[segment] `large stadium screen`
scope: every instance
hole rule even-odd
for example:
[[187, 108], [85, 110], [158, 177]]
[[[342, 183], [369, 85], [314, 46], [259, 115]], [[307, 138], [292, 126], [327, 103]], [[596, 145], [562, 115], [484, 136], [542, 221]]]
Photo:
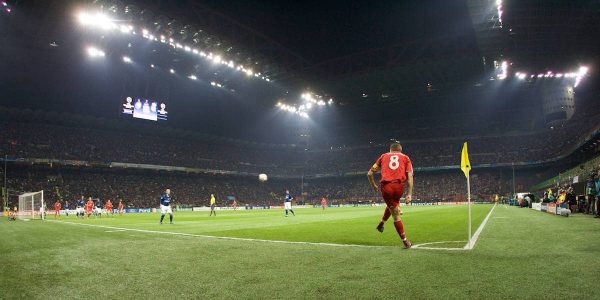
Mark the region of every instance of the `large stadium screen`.
[[143, 98], [126, 97], [122, 104], [122, 114], [130, 115], [134, 118], [156, 121], [160, 120], [165, 122], [168, 118], [168, 114], [165, 103]]

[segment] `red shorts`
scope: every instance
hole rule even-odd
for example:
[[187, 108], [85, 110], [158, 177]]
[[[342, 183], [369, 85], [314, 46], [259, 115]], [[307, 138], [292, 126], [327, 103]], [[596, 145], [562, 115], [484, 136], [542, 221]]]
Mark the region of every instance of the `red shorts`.
[[399, 206], [400, 202], [400, 198], [403, 196], [404, 183], [393, 182], [391, 183], [384, 183], [380, 184], [382, 196], [384, 200], [389, 208], [393, 208]]

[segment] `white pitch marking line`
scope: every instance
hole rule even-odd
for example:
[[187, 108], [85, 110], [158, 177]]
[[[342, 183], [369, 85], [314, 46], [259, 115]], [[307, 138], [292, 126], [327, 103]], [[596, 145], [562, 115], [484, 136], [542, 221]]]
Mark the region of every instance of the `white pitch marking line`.
[[[311, 245], [321, 246], [342, 247], [373, 248], [401, 248], [396, 246], [363, 245], [353, 244], [341, 244], [331, 243], [309, 242], [288, 241], [274, 240], [270, 240], [246, 238], [230, 237], [217, 236], [194, 234], [174, 232], [149, 230], [117, 227], [103, 225], [78, 223], [54, 220], [48, 220], [46, 221], [72, 225], [77, 225], [101, 228], [112, 229], [111, 232], [124, 231], [129, 231], [145, 233], [163, 234], [168, 235], [173, 235], [214, 239], [257, 242], [288, 244]], [[439, 243], [448, 243], [446, 242], [431, 242], [428, 243], [413, 245], [411, 249], [434, 250], [447, 250], [452, 251], [461, 250], [468, 250], [463, 248], [441, 248], [423, 247], [421, 246]]]
[[432, 250], [453, 251], [464, 251], [468, 249], [461, 248], [457, 248], [437, 247], [424, 247], [424, 246], [437, 244], [452, 243], [463, 243], [466, 241], [442, 241], [440, 242], [433, 242], [425, 243], [414, 245], [413, 244], [412, 249], [421, 249]]
[[491, 215], [495, 208], [496, 208], [497, 204], [495, 204], [487, 215], [486, 217], [476, 231], [471, 239], [471, 243], [467, 242], [467, 243], [464, 247], [465, 250], [472, 250], [474, 247], [483, 229], [487, 223]]
[[185, 233], [161, 231], [138, 229], [124, 228], [101, 225], [93, 224], [86, 224], [52, 220], [48, 220], [49, 222], [53, 222], [73, 225], [77, 225], [95, 227], [108, 229], [112, 229], [122, 231], [129, 231], [146, 233], [150, 233], [172, 235], [218, 239], [229, 240], [244, 241], [261, 242], [272, 243], [291, 244], [314, 245], [324, 246], [343, 247], [350, 247], [373, 248], [399, 248], [396, 246], [385, 246], [369, 245], [347, 244], [326, 243], [312, 242], [285, 241], [277, 240], [270, 240], [246, 238], [231, 237], [215, 236]]

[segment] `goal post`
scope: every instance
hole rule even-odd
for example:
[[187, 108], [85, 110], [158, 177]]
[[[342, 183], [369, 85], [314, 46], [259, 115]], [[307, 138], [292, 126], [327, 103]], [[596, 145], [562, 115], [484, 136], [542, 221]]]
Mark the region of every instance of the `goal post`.
[[30, 192], [19, 195], [17, 218], [26, 220], [33, 219], [40, 219], [44, 220], [46, 214], [45, 209], [44, 194], [43, 190], [36, 192]]

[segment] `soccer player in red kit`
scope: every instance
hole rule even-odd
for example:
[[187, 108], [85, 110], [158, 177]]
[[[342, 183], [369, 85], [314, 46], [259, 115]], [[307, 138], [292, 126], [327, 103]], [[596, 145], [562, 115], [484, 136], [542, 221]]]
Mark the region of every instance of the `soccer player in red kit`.
[[236, 201], [234, 198], [232, 205], [233, 210], [237, 210], [238, 206]]
[[60, 200], [57, 200], [54, 205], [55, 215], [55, 219], [60, 216], [60, 211], [62, 206], [60, 202], [58, 201]]
[[89, 197], [88, 200], [85, 205], [85, 208], [88, 219], [92, 213], [93, 208], [94, 204], [91, 197]]
[[323, 197], [321, 201], [322, 208], [324, 211], [326, 207], [326, 203], [327, 203], [325, 198]]
[[109, 213], [111, 215], [113, 215], [113, 206], [110, 200], [111, 199], [108, 199], [105, 204], [105, 207], [106, 211], [108, 217]]
[[400, 199], [403, 195], [405, 185], [407, 182], [408, 190], [405, 200], [407, 205], [412, 201], [413, 181], [413, 169], [411, 161], [409, 157], [402, 153], [402, 146], [398, 143], [393, 143], [390, 147], [390, 152], [382, 154], [368, 172], [368, 179], [373, 189], [377, 192], [378, 188], [374, 179], [374, 174], [381, 169], [381, 179], [380, 184], [382, 196], [387, 205], [382, 218], [376, 229], [382, 233], [384, 229], [384, 223], [389, 219], [390, 215], [393, 216], [395, 229], [402, 240], [405, 248], [409, 248], [413, 245], [406, 237], [403, 224], [400, 218], [402, 213], [399, 207], [400, 203]]
[[123, 205], [122, 200], [119, 200], [118, 207], [118, 211], [119, 215], [122, 215], [123, 211]]

